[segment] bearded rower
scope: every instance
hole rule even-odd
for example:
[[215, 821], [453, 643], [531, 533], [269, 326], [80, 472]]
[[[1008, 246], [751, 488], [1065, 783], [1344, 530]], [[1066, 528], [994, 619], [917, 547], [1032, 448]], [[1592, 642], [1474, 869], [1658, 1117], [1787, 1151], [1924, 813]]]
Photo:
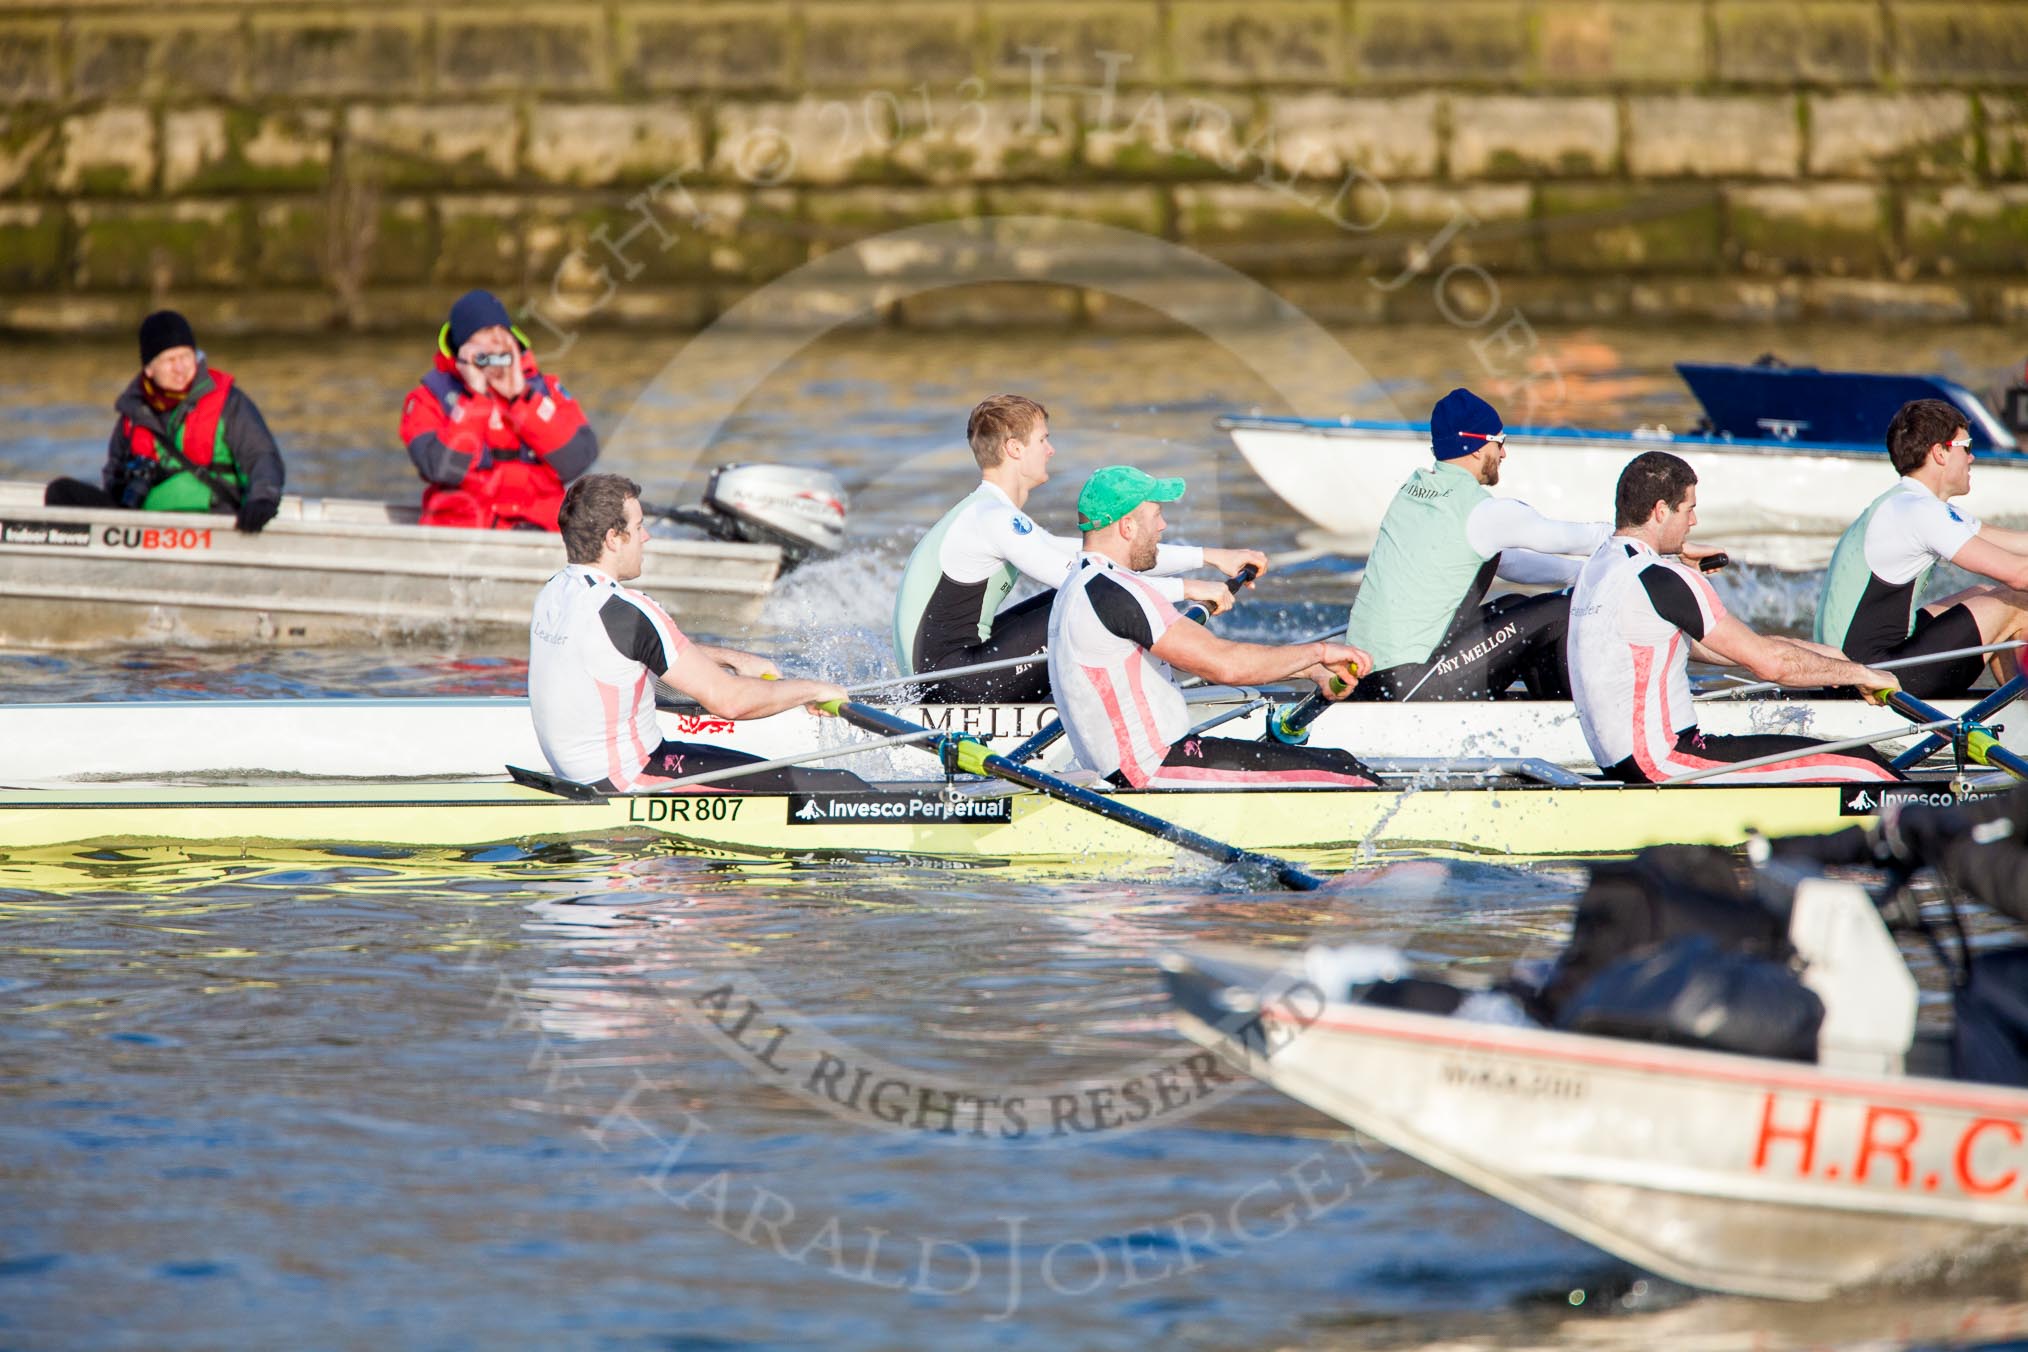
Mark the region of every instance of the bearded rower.
[[1690, 659], [1745, 668], [1757, 677], [1787, 686], [1850, 686], [1882, 694], [1899, 688], [1893, 675], [1857, 665], [1824, 645], [1760, 634], [1729, 614], [1703, 573], [1674, 560], [1696, 520], [1696, 475], [1687, 461], [1657, 450], [1635, 457], [1622, 472], [1616, 490], [1616, 530], [1582, 567], [1571, 602], [1568, 648], [1574, 702], [1589, 749], [1606, 776], [1628, 783], [1660, 782], [1680, 774], [1787, 752], [1795, 756], [1780, 762], [1716, 776], [1709, 782], [1731, 784], [1894, 781], [1900, 778], [1870, 747], [1826, 753], [1817, 739], [1784, 735], [1705, 735], [1699, 730], [1686, 667]]
[[[648, 537], [636, 483], [615, 474], [590, 474], [573, 483], [561, 499], [559, 523], [570, 565], [547, 581], [536, 600], [532, 620], [528, 683], [531, 713], [540, 746], [556, 775], [609, 792], [649, 791], [686, 776], [760, 761], [760, 757], [719, 747], [662, 740], [656, 712], [656, 678], [662, 678], [718, 718], [758, 718], [849, 696], [833, 683], [803, 679], [779, 679], [774, 663], [756, 655], [698, 644], [686, 637], [653, 599], [621, 584], [640, 576]], [[709, 789], [792, 791], [849, 791], [870, 788], [859, 776], [844, 771], [790, 767], [714, 782]]]
[[1184, 694], [1171, 678], [1171, 666], [1222, 684], [1250, 685], [1299, 676], [1315, 681], [1335, 699], [1352, 689], [1367, 658], [1355, 646], [1323, 642], [1274, 646], [1229, 642], [1184, 616], [1140, 574], [1155, 561], [1165, 527], [1160, 504], [1180, 500], [1186, 486], [1181, 478], [1157, 479], [1129, 466], [1103, 468], [1088, 481], [1077, 502], [1084, 546], [1054, 599], [1048, 634], [1048, 660], [1058, 711], [1078, 764], [1122, 787], [1191, 788], [1215, 786], [1369, 786], [1376, 782], [1370, 770], [1347, 751], [1187, 734], [1192, 724]]
[[[1886, 439], [1890, 460], [1902, 477], [1842, 534], [1826, 575], [1814, 638], [1836, 646], [1855, 661], [1877, 662], [1995, 644], [2028, 635], [2028, 533], [1989, 526], [1949, 502], [1969, 491], [1972, 460], [1971, 435], [1963, 412], [1945, 401], [1924, 398], [1904, 405], [1890, 423]], [[1976, 682], [1983, 665], [1980, 655], [1970, 654], [1945, 661], [1911, 666], [1902, 673], [1902, 686], [1922, 699], [1963, 695]], [[1923, 606], [1917, 606], [1923, 584], [1937, 562], [1948, 562], [2000, 584], [1977, 585]]]
[[1429, 418], [1434, 467], [1417, 470], [1397, 493], [1384, 515], [1348, 621], [1346, 640], [1371, 652], [1377, 669], [1359, 684], [1354, 700], [1437, 701], [1492, 699], [1520, 679], [1531, 699], [1568, 699], [1570, 691], [1564, 652], [1570, 602], [1567, 591], [1484, 599], [1496, 577], [1510, 582], [1566, 588], [1576, 581], [1580, 565], [1613, 531], [1608, 521], [1570, 522], [1547, 518], [1523, 501], [1492, 496], [1506, 453], [1503, 421], [1493, 406], [1467, 389], [1457, 388], [1438, 401]]
[[[898, 589], [893, 636], [897, 665], [903, 674], [930, 677], [940, 670], [1041, 653], [1047, 640], [1051, 600], [1080, 548], [1075, 540], [1044, 532], [1023, 510], [1031, 492], [1048, 480], [1052, 448], [1046, 408], [1020, 395], [996, 395], [975, 406], [968, 420], [967, 437], [982, 474], [980, 487], [944, 515], [911, 552]], [[1231, 592], [1220, 582], [1168, 576], [1207, 565], [1232, 576], [1249, 563], [1264, 574], [1269, 562], [1261, 551], [1164, 545], [1151, 560], [1154, 592], [1169, 602], [1194, 599], [1216, 614], [1231, 604]], [[940, 702], [1040, 703], [1050, 700], [1049, 669], [1039, 659], [1036, 664], [925, 683], [923, 699]], [[1021, 574], [1048, 589], [1003, 611], [999, 609]]]

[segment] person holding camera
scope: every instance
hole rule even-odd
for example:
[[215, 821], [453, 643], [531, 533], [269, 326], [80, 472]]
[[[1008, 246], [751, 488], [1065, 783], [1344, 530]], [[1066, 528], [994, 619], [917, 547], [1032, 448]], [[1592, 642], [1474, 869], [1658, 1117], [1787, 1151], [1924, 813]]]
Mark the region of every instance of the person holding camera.
[[210, 367], [185, 316], [165, 309], [148, 315], [138, 331], [142, 369], [115, 402], [120, 417], [110, 437], [102, 489], [72, 478], [57, 479], [45, 490], [45, 505], [233, 513], [239, 531], [257, 533], [276, 515], [283, 492], [285, 470], [278, 448], [255, 403], [227, 372]]
[[423, 524], [486, 528], [529, 528], [556, 531], [566, 485], [586, 472], [598, 457], [598, 440], [576, 401], [560, 382], [542, 372], [502, 302], [486, 290], [474, 290], [457, 299], [439, 333], [435, 366], [405, 400], [399, 436], [425, 483], [421, 520]]

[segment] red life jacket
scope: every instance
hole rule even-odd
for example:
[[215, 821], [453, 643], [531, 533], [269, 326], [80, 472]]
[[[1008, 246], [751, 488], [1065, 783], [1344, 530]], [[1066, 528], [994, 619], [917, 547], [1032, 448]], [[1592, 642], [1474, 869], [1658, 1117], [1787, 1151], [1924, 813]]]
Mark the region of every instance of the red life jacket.
[[[194, 402], [184, 415], [180, 454], [193, 465], [208, 467], [213, 461], [218, 429], [234, 378], [228, 373], [211, 367], [212, 388]], [[133, 456], [160, 461], [155, 434], [151, 429], [122, 416], [122, 430]]]
[[[565, 487], [559, 475], [536, 453], [520, 445], [502, 446], [489, 433], [485, 448], [456, 488], [425, 484], [419, 524], [487, 529], [528, 527], [557, 532]], [[421, 383], [437, 399], [447, 419], [470, 395], [441, 356], [435, 369]], [[530, 387], [539, 394], [547, 393], [547, 382], [523, 356]]]

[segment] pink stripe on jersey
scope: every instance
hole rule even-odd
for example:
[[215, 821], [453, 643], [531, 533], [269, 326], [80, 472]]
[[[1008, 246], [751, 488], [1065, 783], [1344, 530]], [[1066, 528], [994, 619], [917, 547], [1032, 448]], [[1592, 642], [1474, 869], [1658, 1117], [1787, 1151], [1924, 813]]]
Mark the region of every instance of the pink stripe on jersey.
[[1167, 754], [1167, 748], [1158, 732], [1153, 712], [1143, 685], [1143, 673], [1146, 651], [1137, 647], [1131, 653], [1126, 664], [1126, 675], [1141, 727], [1146, 735], [1148, 746], [1157, 749], [1157, 757]]
[[622, 721], [619, 688], [605, 682], [593, 682], [600, 698], [605, 728], [604, 743], [607, 761], [607, 779], [618, 789], [626, 789], [629, 776], [622, 767], [619, 754], [620, 725]]
[[1104, 668], [1085, 666], [1081, 668], [1099, 699], [1109, 719], [1120, 761], [1120, 772], [1135, 788], [1146, 784], [1147, 777], [1134, 753], [1132, 741], [1120, 703]]

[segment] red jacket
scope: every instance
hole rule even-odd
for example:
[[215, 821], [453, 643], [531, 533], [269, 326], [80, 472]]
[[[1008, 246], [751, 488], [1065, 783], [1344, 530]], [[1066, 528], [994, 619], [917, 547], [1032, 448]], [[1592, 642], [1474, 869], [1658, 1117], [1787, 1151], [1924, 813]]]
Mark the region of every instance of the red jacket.
[[555, 531], [565, 484], [584, 473], [597, 458], [598, 442], [578, 403], [560, 383], [540, 373], [531, 353], [520, 355], [526, 388], [521, 398], [509, 400], [490, 391], [475, 396], [465, 387], [452, 358], [439, 352], [434, 368], [406, 398], [399, 433], [425, 484], [421, 521], [428, 524], [491, 528], [535, 527]]

